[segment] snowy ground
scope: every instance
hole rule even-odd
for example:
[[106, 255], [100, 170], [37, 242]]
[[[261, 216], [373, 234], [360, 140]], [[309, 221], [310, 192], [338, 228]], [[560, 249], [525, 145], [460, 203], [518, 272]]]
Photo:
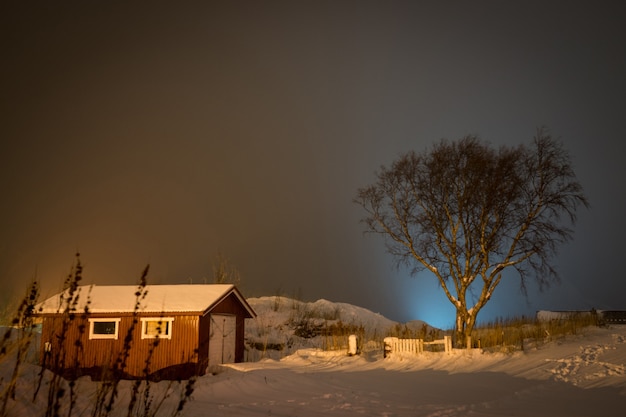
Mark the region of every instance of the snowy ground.
[[[269, 357], [258, 361], [224, 366], [217, 373], [200, 377], [196, 383], [191, 402], [186, 405], [183, 415], [192, 417], [209, 416], [355, 416], [626, 416], [626, 325], [608, 328], [587, 328], [582, 333], [545, 344], [536, 349], [510, 354], [460, 350], [450, 354], [427, 352], [418, 356], [395, 356], [384, 358], [381, 350], [369, 344], [359, 356], [348, 356], [345, 351], [323, 351], [291, 336], [285, 323], [302, 312], [301, 306], [280, 307], [270, 298], [249, 300], [260, 316], [253, 323], [248, 323], [250, 337], [261, 337], [286, 346], [277, 359]], [[357, 307], [320, 301], [317, 305], [307, 304], [307, 317], [332, 317], [370, 327], [395, 325], [383, 317]], [[17, 416], [42, 415], [37, 405], [31, 404], [28, 398], [32, 393], [32, 380], [27, 377], [38, 369], [32, 366], [25, 370], [27, 376], [18, 388], [18, 400], [10, 405], [9, 414]], [[95, 384], [86, 379], [80, 379], [81, 397], [77, 409], [87, 406], [94, 396]], [[176, 400], [173, 396], [171, 404], [161, 407], [164, 412], [170, 410]], [[332, 314], [320, 314], [324, 308], [332, 308]], [[7, 367], [1, 367], [2, 376], [7, 377]], [[166, 389], [163, 382], [153, 389]], [[312, 339], [309, 344], [321, 343]], [[310, 313], [313, 306], [317, 314]]]

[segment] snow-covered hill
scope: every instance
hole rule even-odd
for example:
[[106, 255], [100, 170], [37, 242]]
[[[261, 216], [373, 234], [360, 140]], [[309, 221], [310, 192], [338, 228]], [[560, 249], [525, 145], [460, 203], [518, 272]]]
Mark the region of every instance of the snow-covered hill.
[[[302, 348], [317, 348], [327, 350], [341, 349], [347, 341], [346, 335], [355, 334], [365, 341], [380, 340], [388, 335], [413, 334], [434, 331], [432, 327], [421, 321], [414, 321], [402, 324], [395, 322], [364, 308], [345, 303], [337, 303], [322, 299], [312, 303], [279, 296], [249, 298], [247, 301], [257, 314], [258, 318], [246, 320], [247, 360], [254, 361], [264, 358], [280, 359]], [[339, 334], [343, 337], [334, 337]]]

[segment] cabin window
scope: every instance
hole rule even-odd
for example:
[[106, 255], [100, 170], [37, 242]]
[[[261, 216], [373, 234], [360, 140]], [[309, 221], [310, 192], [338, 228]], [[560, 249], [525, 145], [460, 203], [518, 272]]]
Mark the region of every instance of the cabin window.
[[142, 326], [142, 339], [153, 338], [163, 338], [170, 339], [172, 331], [172, 323], [174, 320], [174, 318], [141, 318]]
[[89, 335], [89, 339], [117, 339], [119, 331], [119, 325], [120, 319], [89, 319], [90, 325]]

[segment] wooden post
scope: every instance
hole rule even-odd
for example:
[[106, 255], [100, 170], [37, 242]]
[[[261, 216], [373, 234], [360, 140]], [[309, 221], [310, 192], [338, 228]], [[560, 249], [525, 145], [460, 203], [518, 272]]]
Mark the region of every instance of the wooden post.
[[393, 351], [397, 349], [397, 338], [393, 337], [385, 337], [384, 340], [384, 356], [385, 358], [389, 356]]
[[357, 354], [357, 336], [355, 335], [350, 335], [348, 339], [348, 343], [349, 347], [348, 353], [349, 357]]

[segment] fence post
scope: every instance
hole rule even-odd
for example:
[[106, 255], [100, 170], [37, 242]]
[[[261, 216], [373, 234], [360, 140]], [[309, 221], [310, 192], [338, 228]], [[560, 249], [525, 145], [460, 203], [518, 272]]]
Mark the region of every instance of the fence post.
[[357, 353], [357, 336], [355, 335], [350, 335], [348, 339], [348, 346], [349, 344], [348, 355], [351, 356], [356, 355]]
[[388, 357], [392, 350], [392, 338], [390, 337], [385, 337], [383, 341], [384, 358]]
[[451, 336], [445, 335], [444, 338], [444, 349], [446, 353], [450, 353], [452, 350]]

